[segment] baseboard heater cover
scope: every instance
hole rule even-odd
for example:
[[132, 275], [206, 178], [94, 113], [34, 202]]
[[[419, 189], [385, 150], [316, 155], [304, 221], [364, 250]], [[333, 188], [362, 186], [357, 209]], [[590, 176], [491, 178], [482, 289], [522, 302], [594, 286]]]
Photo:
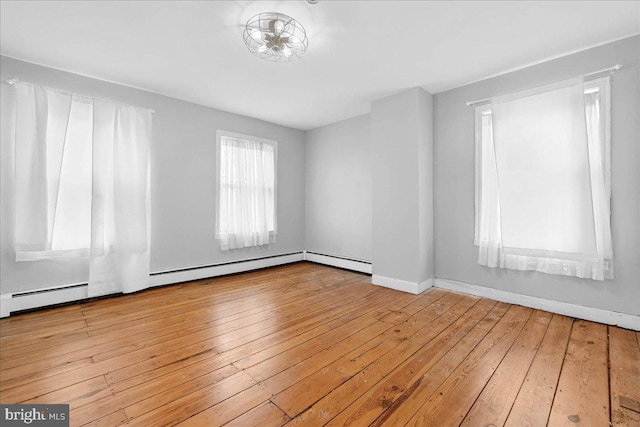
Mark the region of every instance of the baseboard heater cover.
[[[192, 267], [151, 273], [150, 278], [149, 288], [237, 273], [296, 262], [304, 260], [304, 251], [263, 257], [246, 260], [232, 261], [218, 264]], [[88, 299], [88, 283], [78, 283], [67, 285], [9, 294], [0, 294], [0, 317], [7, 317], [13, 312], [38, 308]]]
[[152, 273], [150, 279], [150, 287], [184, 282], [249, 271], [269, 267], [296, 262], [305, 260], [303, 251], [287, 254], [270, 256], [240, 261], [235, 261], [208, 266], [203, 266]]
[[342, 268], [367, 274], [372, 274], [372, 269], [371, 262], [357, 259], [325, 254], [309, 251], [304, 251], [304, 260], [312, 262]]

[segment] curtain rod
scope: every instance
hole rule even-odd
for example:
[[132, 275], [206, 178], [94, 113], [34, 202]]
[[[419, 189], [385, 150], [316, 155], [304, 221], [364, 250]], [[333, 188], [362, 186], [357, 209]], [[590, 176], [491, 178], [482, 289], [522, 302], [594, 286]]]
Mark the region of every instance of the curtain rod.
[[[581, 77], [588, 77], [593, 75], [600, 74], [606, 72], [612, 73], [622, 68], [622, 64], [616, 64], [614, 66], [599, 70], [585, 74]], [[487, 98], [483, 99], [466, 102], [466, 106], [471, 106], [477, 104], [486, 102], [491, 100], [491, 98]]]
[[[127, 103], [118, 101], [111, 99], [92, 96], [86, 95], [81, 94], [54, 88], [48, 86], [38, 85], [44, 88], [55, 91], [62, 94], [73, 96], [77, 96], [83, 98], [95, 99], [96, 100], [120, 104], [132, 106], [136, 108], [140, 108], [148, 110], [153, 114], [155, 114], [155, 110], [144, 107], [137, 106]], [[2, 81], [15, 87], [18, 82], [25, 83], [31, 85], [36, 85], [33, 83], [18, 79], [14, 78], [13, 79], [9, 79]]]

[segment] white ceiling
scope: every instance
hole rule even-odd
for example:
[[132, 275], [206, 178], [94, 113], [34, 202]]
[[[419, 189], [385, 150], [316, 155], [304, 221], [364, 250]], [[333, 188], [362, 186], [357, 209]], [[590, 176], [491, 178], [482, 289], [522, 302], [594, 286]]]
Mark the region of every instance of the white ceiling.
[[[203, 105], [305, 130], [369, 112], [371, 101], [408, 88], [420, 86], [433, 94], [530, 64], [640, 33], [640, 1], [339, 1], [321, 0], [313, 6], [303, 0], [277, 1], [2, 1], [0, 5], [0, 51], [3, 55], [140, 88]], [[277, 11], [293, 16], [305, 26], [310, 39], [308, 51], [300, 61], [289, 63], [274, 63], [261, 60], [248, 52], [242, 40], [243, 25], [252, 15], [265, 11]]]

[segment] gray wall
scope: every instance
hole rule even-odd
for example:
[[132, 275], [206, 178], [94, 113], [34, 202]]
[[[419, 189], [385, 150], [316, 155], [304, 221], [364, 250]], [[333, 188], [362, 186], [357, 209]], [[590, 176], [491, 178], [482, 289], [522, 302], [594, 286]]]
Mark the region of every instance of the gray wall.
[[[435, 104], [435, 276], [439, 277], [542, 298], [636, 315], [640, 314], [640, 171], [639, 92], [640, 37], [636, 36], [581, 52], [436, 95]], [[615, 280], [600, 282], [534, 272], [525, 272], [488, 268], [476, 264], [478, 249], [473, 245], [474, 225], [474, 108], [466, 106], [465, 102], [509, 93], [580, 75], [612, 66], [619, 63], [624, 67], [612, 76], [612, 234], [614, 254]]]
[[[16, 78], [39, 84], [86, 95], [111, 99], [156, 110], [153, 119], [153, 139], [151, 153], [151, 271], [155, 272], [300, 251], [304, 249], [304, 192], [305, 132], [204, 107], [148, 92], [31, 64], [1, 56], [1, 80]], [[218, 129], [278, 140], [277, 200], [278, 206], [278, 236], [275, 244], [264, 247], [221, 252], [214, 236], [215, 137]], [[1, 150], [1, 179], [0, 207], [1, 251], [0, 274], [1, 292], [5, 293], [87, 281], [88, 275], [87, 260], [14, 262], [13, 237], [13, 151], [3, 136]]]
[[434, 196], [433, 180], [434, 170], [434, 99], [433, 95], [423, 90], [418, 90], [417, 125], [418, 156], [419, 206], [420, 215], [418, 226], [419, 249], [418, 256], [420, 281], [433, 278], [434, 274], [434, 223], [433, 218]]
[[433, 276], [432, 244], [431, 200], [433, 196], [431, 181], [432, 167], [431, 145], [433, 96], [420, 88], [414, 88], [373, 102], [371, 115], [372, 137], [372, 170], [373, 178], [372, 211], [372, 268], [375, 282], [377, 276], [418, 284]]
[[306, 249], [313, 252], [367, 261], [371, 261], [371, 180], [371, 117], [367, 114], [318, 128], [307, 132], [306, 161], [306, 243]]

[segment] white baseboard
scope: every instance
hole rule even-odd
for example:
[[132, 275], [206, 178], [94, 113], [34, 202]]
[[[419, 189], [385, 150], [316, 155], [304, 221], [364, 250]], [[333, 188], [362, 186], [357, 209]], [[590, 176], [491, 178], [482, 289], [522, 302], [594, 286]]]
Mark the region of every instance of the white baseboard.
[[[304, 259], [304, 253], [297, 253], [252, 260], [243, 261], [226, 264], [195, 268], [178, 271], [173, 271], [154, 273], [150, 276], [149, 288], [159, 286], [242, 272], [301, 261]], [[44, 307], [57, 304], [82, 300], [88, 298], [87, 284], [74, 284], [72, 285], [62, 286], [23, 292], [19, 294], [0, 294], [0, 317], [7, 317], [13, 312]]]
[[482, 286], [444, 279], [435, 278], [433, 286], [435, 287], [477, 296], [536, 309], [547, 311], [576, 318], [610, 325], [614, 325], [633, 330], [640, 331], [640, 316], [616, 312], [546, 299], [509, 292]]
[[372, 274], [372, 267], [370, 262], [368, 262], [327, 255], [304, 251], [304, 259], [308, 261], [332, 266], [369, 274]]
[[0, 296], [0, 318], [8, 317], [10, 314], [9, 300], [11, 299], [12, 295], [13, 294], [3, 294], [1, 295]]
[[433, 279], [431, 278], [419, 283], [410, 282], [392, 278], [376, 275], [372, 275], [372, 283], [376, 285], [414, 294], [420, 294], [428, 289], [433, 286]]

